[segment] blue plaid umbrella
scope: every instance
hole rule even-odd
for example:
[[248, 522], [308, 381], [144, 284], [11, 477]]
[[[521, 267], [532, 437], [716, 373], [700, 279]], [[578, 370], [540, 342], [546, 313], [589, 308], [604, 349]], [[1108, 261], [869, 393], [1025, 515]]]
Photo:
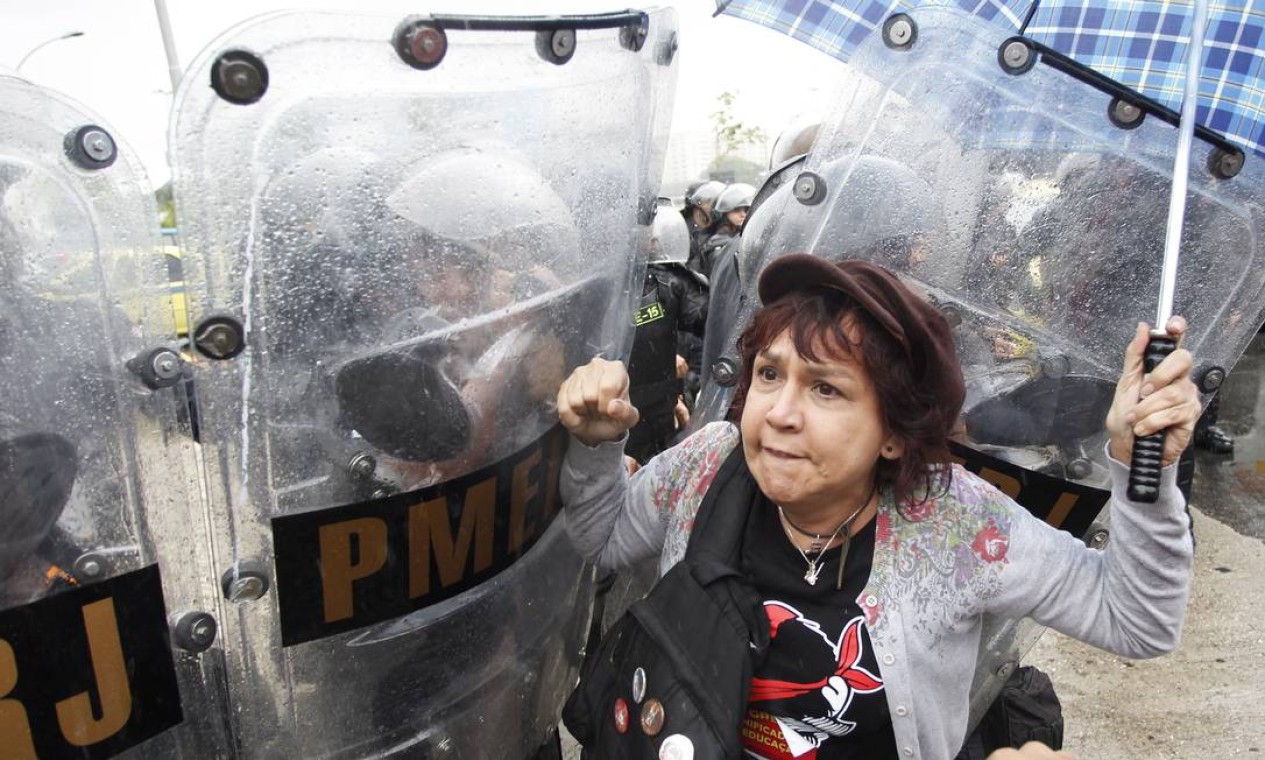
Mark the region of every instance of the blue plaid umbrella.
[[[1192, 3], [1167, 0], [944, 0], [933, 4], [953, 6], [997, 24], [1004, 35], [1018, 30], [1028, 37], [1176, 111], [1180, 110], [1184, 77], [1184, 61], [1190, 30]], [[1258, 0], [1209, 0], [1197, 122], [1249, 151], [1265, 157], [1265, 54], [1260, 47], [1265, 36], [1265, 3]], [[717, 0], [718, 12], [752, 21], [788, 35], [843, 61], [848, 59], [860, 43], [892, 14], [925, 4], [912, 0]]]

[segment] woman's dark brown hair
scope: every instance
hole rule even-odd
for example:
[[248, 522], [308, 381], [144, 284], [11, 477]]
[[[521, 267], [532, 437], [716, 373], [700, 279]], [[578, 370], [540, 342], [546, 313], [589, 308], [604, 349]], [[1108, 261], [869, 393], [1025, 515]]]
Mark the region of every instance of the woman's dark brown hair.
[[[876, 391], [886, 429], [904, 441], [904, 453], [899, 460], [878, 459], [878, 484], [894, 491], [898, 504], [930, 498], [947, 488], [951, 475], [948, 436], [958, 417], [964, 397], [964, 387], [949, 328], [939, 311], [897, 283], [906, 298], [886, 299], [884, 305], [906, 329], [907, 348], [861, 306], [856, 299], [837, 289], [811, 286], [785, 294], [758, 311], [737, 342], [742, 365], [729, 419], [740, 420], [750, 386], [756, 356], [787, 330], [800, 357], [815, 362], [851, 357], [864, 367]], [[854, 344], [845, 327], [850, 320], [856, 323], [861, 337]], [[944, 341], [938, 346], [919, 345], [928, 341]]]

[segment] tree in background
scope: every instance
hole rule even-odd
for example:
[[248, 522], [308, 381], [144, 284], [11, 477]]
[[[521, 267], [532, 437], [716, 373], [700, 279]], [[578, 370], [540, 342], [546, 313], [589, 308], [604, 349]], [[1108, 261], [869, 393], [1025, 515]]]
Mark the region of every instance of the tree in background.
[[174, 199], [170, 181], [159, 188], [155, 193], [155, 198], [158, 206], [159, 214], [159, 223], [162, 228], [169, 229], [176, 227], [176, 220]]
[[707, 177], [726, 182], [744, 182], [757, 185], [764, 166], [739, 155], [739, 151], [748, 146], [763, 148], [768, 136], [761, 127], [747, 127], [733, 115], [733, 106], [736, 96], [731, 91], [724, 91], [717, 96], [718, 108], [711, 115], [715, 130], [716, 156], [707, 168]]

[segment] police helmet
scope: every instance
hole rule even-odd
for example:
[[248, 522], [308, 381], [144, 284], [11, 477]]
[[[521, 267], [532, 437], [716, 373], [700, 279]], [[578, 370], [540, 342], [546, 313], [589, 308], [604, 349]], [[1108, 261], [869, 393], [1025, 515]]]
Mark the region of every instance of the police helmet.
[[[794, 180], [802, 170], [806, 161], [806, 155], [799, 155], [766, 178], [755, 195], [748, 210], [748, 214], [743, 226], [740, 259], [745, 262], [760, 260], [776, 226], [773, 222], [779, 217], [792, 191]], [[781, 231], [784, 237], [782, 244], [788, 250], [806, 249], [808, 244], [793, 226]]]
[[[487, 426], [512, 425], [516, 435], [537, 434], [551, 424], [543, 412], [543, 387], [555, 391], [565, 376], [563, 366], [590, 350], [581, 324], [607, 296], [580, 266], [581, 246], [572, 211], [536, 168], [512, 151], [494, 147], [454, 149], [418, 161], [385, 199], [389, 246], [401, 274], [375, 346], [336, 368], [333, 384], [341, 423], [390, 458], [407, 462], [444, 461], [470, 452], [472, 444], [489, 438]], [[474, 380], [498, 391], [467, 399], [463, 389]], [[537, 364], [558, 375], [540, 381]], [[498, 438], [498, 446], [518, 445], [507, 435]], [[556, 357], [556, 361], [525, 361], [533, 355]]]
[[685, 203], [687, 208], [697, 207], [706, 209], [714, 205], [718, 197], [726, 187], [724, 183], [712, 179], [699, 185], [686, 196]]
[[820, 120], [809, 123], [802, 123], [794, 124], [783, 131], [776, 140], [770, 154], [769, 170], [776, 170], [795, 157], [808, 153], [814, 143], [821, 126]]
[[690, 242], [688, 229], [682, 216], [673, 210], [668, 198], [660, 198], [652, 227], [649, 259], [649, 263], [686, 263], [688, 259]]
[[735, 210], [748, 208], [752, 205], [756, 192], [756, 187], [746, 183], [733, 183], [724, 188], [716, 200], [714, 208], [715, 214], [722, 215]]
[[856, 159], [847, 173], [847, 182], [833, 190], [832, 213], [820, 228], [817, 246], [820, 250], [861, 256], [892, 269], [908, 272], [914, 267], [918, 249], [930, 243], [943, 229], [944, 220], [940, 202], [929, 184], [915, 171], [903, 163], [889, 158], [866, 155]]
[[508, 151], [459, 149], [427, 159], [387, 197], [387, 206], [398, 218], [427, 231], [430, 235], [482, 249], [508, 267], [529, 268], [536, 265], [572, 271], [580, 253], [579, 235], [573, 223], [570, 210], [545, 179], [535, 169]]
[[691, 200], [699, 188], [707, 182], [707, 180], [701, 180], [690, 183], [687, 187], [683, 195], [685, 209], [691, 208]]

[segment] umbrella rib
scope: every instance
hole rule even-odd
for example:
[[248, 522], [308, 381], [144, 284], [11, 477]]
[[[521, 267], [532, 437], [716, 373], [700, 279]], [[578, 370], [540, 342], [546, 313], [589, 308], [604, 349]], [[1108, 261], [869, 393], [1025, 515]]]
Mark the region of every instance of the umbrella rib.
[[1018, 29], [1018, 34], [1022, 36], [1026, 35], [1026, 30], [1034, 17], [1039, 7], [1040, 0], [1033, 0], [1022, 22]]

